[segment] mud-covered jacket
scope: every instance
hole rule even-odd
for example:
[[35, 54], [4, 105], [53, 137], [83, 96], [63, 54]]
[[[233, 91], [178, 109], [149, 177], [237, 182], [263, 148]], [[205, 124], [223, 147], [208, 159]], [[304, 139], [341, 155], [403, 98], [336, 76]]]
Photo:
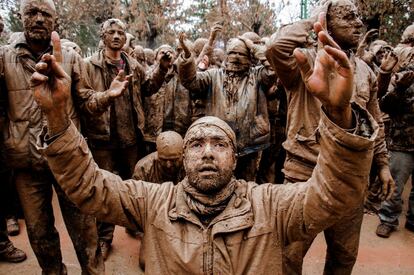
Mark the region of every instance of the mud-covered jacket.
[[[165, 80], [158, 92], [148, 97], [144, 98], [144, 108], [146, 120], [144, 131], [144, 139], [150, 142], [154, 142], [159, 134], [164, 131], [171, 130], [177, 132], [183, 136], [191, 123], [191, 104], [189, 91], [180, 83], [177, 72], [174, 70], [165, 77]], [[154, 74], [153, 69], [149, 73], [149, 75]]]
[[184, 178], [184, 174], [182, 170], [177, 174], [177, 178], [172, 179], [173, 175], [169, 175], [166, 171], [164, 171], [159, 161], [157, 152], [153, 152], [138, 161], [135, 167], [134, 172], [132, 179], [139, 180], [156, 183], [160, 183], [160, 184], [165, 182], [170, 181], [176, 184]]
[[[93, 90], [88, 90], [96, 97], [96, 104], [87, 109], [87, 112], [81, 117], [85, 126], [82, 133], [91, 140], [110, 141], [110, 111], [112, 100], [108, 97], [107, 92], [113, 79], [111, 79], [111, 75], [107, 68], [103, 50], [100, 50], [85, 60], [86, 70], [90, 84]], [[129, 89], [131, 93], [133, 103], [135, 120], [137, 124], [137, 128], [142, 134], [145, 126], [145, 118], [142, 101], [142, 96], [148, 96], [158, 91], [164, 80], [164, 74], [160, 72], [159, 67], [156, 67], [151, 77], [147, 76], [142, 67], [137, 61], [124, 52], [120, 52], [125, 61], [128, 72], [132, 75], [129, 81]]]
[[240, 156], [261, 150], [268, 142], [270, 129], [267, 108], [267, 102], [263, 91], [267, 91], [276, 80], [273, 70], [264, 66], [260, 66], [251, 68], [239, 85], [235, 99], [229, 99], [224, 84], [226, 73], [224, 69], [212, 69], [202, 72], [197, 72], [194, 55], [187, 59], [181, 54], [178, 63], [179, 76], [183, 86], [189, 90], [192, 99], [201, 98], [206, 102], [205, 110], [205, 114], [218, 117], [228, 123], [236, 133], [238, 152]]
[[[320, 117], [319, 111], [321, 104], [318, 99], [312, 96], [307, 90], [303, 81], [293, 53], [295, 48], [301, 48], [310, 61], [312, 67], [317, 54], [316, 37], [312, 27], [317, 18], [312, 18], [281, 27], [278, 32], [272, 35], [266, 55], [286, 90], [288, 103], [287, 126], [287, 138], [283, 145], [287, 152], [284, 168], [285, 176], [294, 181], [303, 181], [310, 177], [318, 157], [320, 145], [315, 135]], [[351, 62], [354, 66], [354, 92], [351, 100], [369, 111], [381, 127], [376, 141], [374, 159], [375, 163], [379, 166], [388, 165], [388, 155], [385, 140], [384, 128], [377, 98], [377, 87], [376, 76], [367, 64], [359, 58], [351, 54]]]
[[[316, 236], [316, 234], [332, 224], [359, 205], [365, 190], [373, 155], [374, 140], [378, 132], [378, 127], [372, 118], [367, 118], [374, 129], [367, 138], [347, 132], [329, 120], [326, 115], [322, 114], [319, 128], [320, 140], [320, 152], [317, 164], [311, 178], [305, 183], [290, 185], [257, 184], [238, 180], [237, 187], [226, 208], [205, 227], [195, 213], [191, 211], [186, 202], [182, 183], [176, 185], [172, 183], [156, 184], [131, 180], [124, 181], [119, 177], [98, 167], [94, 161], [85, 141], [73, 125], [60, 135], [54, 137], [49, 145], [40, 144], [56, 179], [70, 199], [84, 212], [95, 216], [99, 220], [121, 225], [130, 228], [142, 228], [144, 233], [146, 272], [150, 274], [282, 274], [282, 254], [285, 246], [293, 242]], [[359, 109], [360, 114], [368, 115], [365, 111]]]
[[[2, 105], [0, 109], [5, 112], [6, 117], [3, 131], [4, 145], [8, 164], [12, 168], [30, 168], [43, 170], [47, 167], [44, 159], [35, 147], [36, 138], [46, 124], [45, 117], [34, 98], [33, 93], [30, 87], [30, 79], [35, 69], [35, 64], [41, 60], [36, 60], [30, 50], [23, 33], [20, 33], [16, 39], [11, 45], [7, 45], [0, 48], [0, 94]], [[82, 59], [74, 50], [63, 47], [62, 52], [63, 61], [62, 66], [65, 71], [71, 78], [71, 96], [66, 107], [67, 114], [78, 128], [80, 124], [78, 112], [80, 108], [86, 108], [94, 103], [87, 90], [81, 88], [87, 86], [84, 76], [85, 70]], [[52, 46], [47, 51], [52, 53]]]
[[388, 92], [385, 96], [380, 99], [380, 106], [383, 111], [389, 114], [390, 120], [388, 144], [388, 149], [397, 151], [414, 152], [414, 83], [407, 89], [403, 89], [395, 88]]

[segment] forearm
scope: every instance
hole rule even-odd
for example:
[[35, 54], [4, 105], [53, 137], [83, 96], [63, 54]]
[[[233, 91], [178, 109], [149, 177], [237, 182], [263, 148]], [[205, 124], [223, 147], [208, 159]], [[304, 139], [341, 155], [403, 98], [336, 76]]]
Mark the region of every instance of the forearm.
[[297, 22], [293, 24], [282, 27], [277, 33], [273, 34], [269, 43], [266, 55], [268, 61], [281, 80], [284, 86], [287, 87], [294, 85], [295, 81], [300, 79], [300, 75], [293, 53], [296, 48], [306, 48], [311, 46], [315, 39], [310, 36], [313, 31], [313, 24], [316, 20], [312, 17], [311, 19], [303, 20]]
[[95, 216], [100, 220], [124, 226], [135, 228], [137, 225], [142, 226], [144, 214], [145, 189], [142, 182], [124, 181], [119, 177], [109, 172], [99, 169], [97, 165], [94, 161], [85, 141], [72, 123], [67, 129], [62, 132], [57, 136], [52, 136], [49, 145], [43, 144], [38, 144], [43, 153], [48, 161], [49, 166], [57, 181], [73, 203], [77, 205], [81, 211]]
[[141, 92], [143, 96], [150, 96], [158, 92], [165, 80], [165, 76], [167, 75], [168, 70], [166, 70], [162, 69], [160, 65], [158, 63], [153, 70], [151, 71], [153, 72], [147, 73], [142, 71], [141, 73], [141, 77], [144, 81], [141, 85]]
[[[378, 129], [372, 117], [365, 111], [354, 106], [353, 110], [360, 118], [365, 117], [373, 131], [370, 137], [366, 138], [349, 132], [339, 127], [329, 120], [325, 114], [322, 114], [319, 126], [320, 140], [320, 150], [316, 166], [311, 178], [307, 182], [308, 188], [305, 195], [303, 211], [304, 223], [308, 233], [315, 234], [321, 231], [337, 220], [348, 211], [351, 211], [362, 202], [369, 175], [373, 154], [373, 144], [378, 132]], [[359, 119], [354, 133], [358, 133], [360, 127], [366, 127], [360, 124], [364, 121]]]

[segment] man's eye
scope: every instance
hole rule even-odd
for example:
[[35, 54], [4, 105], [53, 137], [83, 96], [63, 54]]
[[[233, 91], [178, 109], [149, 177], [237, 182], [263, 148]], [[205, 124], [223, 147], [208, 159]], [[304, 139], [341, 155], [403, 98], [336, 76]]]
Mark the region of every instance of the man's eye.
[[201, 143], [194, 143], [190, 146], [193, 148], [201, 148], [202, 147]]
[[216, 146], [217, 147], [223, 148], [227, 146], [226, 145], [225, 143], [217, 143]]

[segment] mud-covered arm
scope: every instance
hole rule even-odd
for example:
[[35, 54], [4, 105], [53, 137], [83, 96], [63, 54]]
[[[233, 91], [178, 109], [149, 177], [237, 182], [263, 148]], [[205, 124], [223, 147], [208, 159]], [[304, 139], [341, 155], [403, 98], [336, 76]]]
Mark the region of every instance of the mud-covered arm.
[[355, 131], [347, 131], [337, 126], [322, 112], [318, 131], [319, 135], [320, 151], [316, 166], [311, 177], [307, 182], [291, 184], [281, 187], [271, 186], [273, 196], [273, 210], [276, 217], [276, 227], [285, 244], [314, 236], [338, 220], [349, 211], [353, 211], [361, 203], [368, 180], [373, 153], [374, 140], [378, 131], [376, 123], [367, 112], [354, 106], [354, 117], [366, 117], [371, 128], [371, 134], [368, 138], [357, 134], [363, 122], [358, 122]]
[[185, 57], [184, 54], [181, 54], [178, 61], [178, 68], [179, 78], [183, 86], [187, 89], [193, 94], [197, 94], [202, 95], [207, 93], [208, 89], [212, 83], [212, 78], [209, 70], [202, 72], [197, 72], [194, 55], [193, 54], [188, 58]]
[[375, 74], [370, 70], [371, 76], [370, 75], [371, 89], [371, 95], [369, 100], [367, 103], [367, 110], [373, 117], [379, 126], [379, 132], [375, 141], [374, 154], [374, 161], [378, 167], [388, 166], [389, 164], [388, 155], [388, 151], [386, 145], [384, 124], [382, 119], [382, 115], [380, 110], [379, 105], [377, 94], [378, 89], [377, 88], [377, 84]]
[[84, 112], [91, 115], [98, 115], [103, 113], [107, 110], [110, 105], [112, 101], [107, 91], [94, 91], [93, 87], [91, 84], [91, 77], [93, 77], [90, 66], [77, 54], [74, 54], [72, 61], [72, 73], [71, 77], [72, 81], [72, 94], [77, 106]]
[[123, 181], [120, 177], [105, 170], [99, 168], [93, 159], [85, 140], [72, 123], [66, 130], [50, 139], [39, 137], [38, 142], [38, 146], [48, 161], [49, 166], [57, 181], [69, 198], [82, 212], [93, 215], [99, 220], [112, 223], [130, 228], [139, 228], [144, 229], [149, 210], [148, 201], [155, 199], [157, 195], [161, 196], [158, 189], [160, 185], [156, 185], [140, 181], [129, 180]]
[[150, 96], [158, 92], [159, 90], [162, 86], [165, 80], [165, 76], [166, 76], [168, 71], [167, 69], [163, 69], [158, 62], [155, 66], [152, 71], [146, 72], [140, 67], [139, 72], [140, 70], [140, 79], [142, 79], [141, 88], [141, 94], [144, 96]]
[[313, 44], [314, 39], [311, 37], [313, 33], [313, 23], [315, 22], [315, 18], [305, 20], [302, 20], [292, 24], [281, 27], [276, 33], [272, 35], [267, 45], [266, 58], [280, 79], [283, 85], [289, 90], [301, 81], [301, 76], [295, 59], [292, 52], [297, 48], [306, 48]]
[[393, 116], [398, 115], [402, 115], [408, 112], [412, 112], [414, 109], [414, 97], [411, 95], [414, 95], [414, 83], [408, 89], [392, 85], [389, 92], [379, 100], [381, 110]]

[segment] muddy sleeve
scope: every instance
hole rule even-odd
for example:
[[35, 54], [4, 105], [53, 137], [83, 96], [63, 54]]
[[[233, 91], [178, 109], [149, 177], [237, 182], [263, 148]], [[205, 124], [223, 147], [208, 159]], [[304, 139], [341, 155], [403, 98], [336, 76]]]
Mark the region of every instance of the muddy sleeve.
[[197, 72], [196, 68], [195, 59], [192, 53], [191, 58], [185, 58], [183, 54], [181, 54], [178, 61], [178, 68], [179, 78], [183, 86], [190, 91], [191, 94], [206, 94], [212, 82], [212, 78], [209, 70], [202, 72]]
[[64, 132], [50, 139], [39, 137], [37, 143], [38, 148], [46, 158], [50, 168], [59, 184], [72, 202], [84, 213], [93, 215], [99, 220], [112, 223], [130, 228], [139, 228], [144, 229], [148, 214], [148, 201], [156, 199], [156, 197], [162, 197], [160, 193], [156, 194], [160, 185], [151, 184], [141, 181], [128, 180], [124, 181], [118, 176], [98, 167], [93, 158], [85, 140], [72, 123]]
[[158, 92], [165, 80], [165, 76], [167, 75], [167, 71], [162, 70], [159, 64], [155, 65], [154, 69], [146, 73], [144, 69], [139, 69], [142, 81], [141, 86], [141, 94], [144, 96], [150, 96]]
[[[400, 89], [390, 84], [390, 88], [389, 92], [384, 95], [379, 101], [380, 107], [382, 111], [393, 116], [403, 115], [410, 110], [414, 110], [414, 98], [407, 97], [408, 90], [404, 89]], [[408, 89], [414, 89], [414, 86], [412, 86]]]
[[267, 45], [266, 56], [268, 61], [285, 87], [290, 90], [301, 82], [301, 77], [293, 52], [297, 48], [305, 48], [312, 44], [313, 23], [315, 22], [315, 19], [309, 19], [305, 20], [302, 20], [292, 24], [281, 27], [277, 32], [272, 35]]
[[[363, 137], [356, 134], [356, 130], [351, 133], [337, 126], [322, 112], [318, 133], [320, 148], [317, 164], [310, 179], [306, 182], [300, 183], [288, 184], [281, 187], [271, 186], [276, 197], [271, 201], [275, 202], [273, 208], [276, 219], [276, 227], [285, 244], [314, 236], [334, 223], [349, 211], [351, 211], [361, 203], [368, 180], [373, 154], [374, 141], [378, 131], [378, 126], [369, 114], [361, 108], [357, 108], [359, 114], [367, 118], [371, 128], [371, 137]], [[354, 118], [358, 116], [354, 113]]]
[[378, 87], [378, 83], [377, 83], [375, 74], [370, 70], [371, 94], [370, 98], [367, 104], [367, 108], [368, 112], [372, 115], [379, 126], [379, 132], [377, 137], [375, 141], [374, 160], [375, 164], [379, 167], [390, 165], [389, 164], [388, 152], [385, 139], [385, 133], [384, 124], [382, 119], [382, 115], [379, 107], [379, 103], [377, 95]]
[[94, 78], [93, 72], [93, 68], [87, 62], [83, 61], [81, 57], [77, 53], [73, 60], [73, 68], [71, 77], [72, 79], [72, 92], [79, 108], [84, 112], [91, 115], [98, 115], [106, 112], [112, 101], [107, 92], [105, 91], [94, 91], [91, 84], [91, 78]]

